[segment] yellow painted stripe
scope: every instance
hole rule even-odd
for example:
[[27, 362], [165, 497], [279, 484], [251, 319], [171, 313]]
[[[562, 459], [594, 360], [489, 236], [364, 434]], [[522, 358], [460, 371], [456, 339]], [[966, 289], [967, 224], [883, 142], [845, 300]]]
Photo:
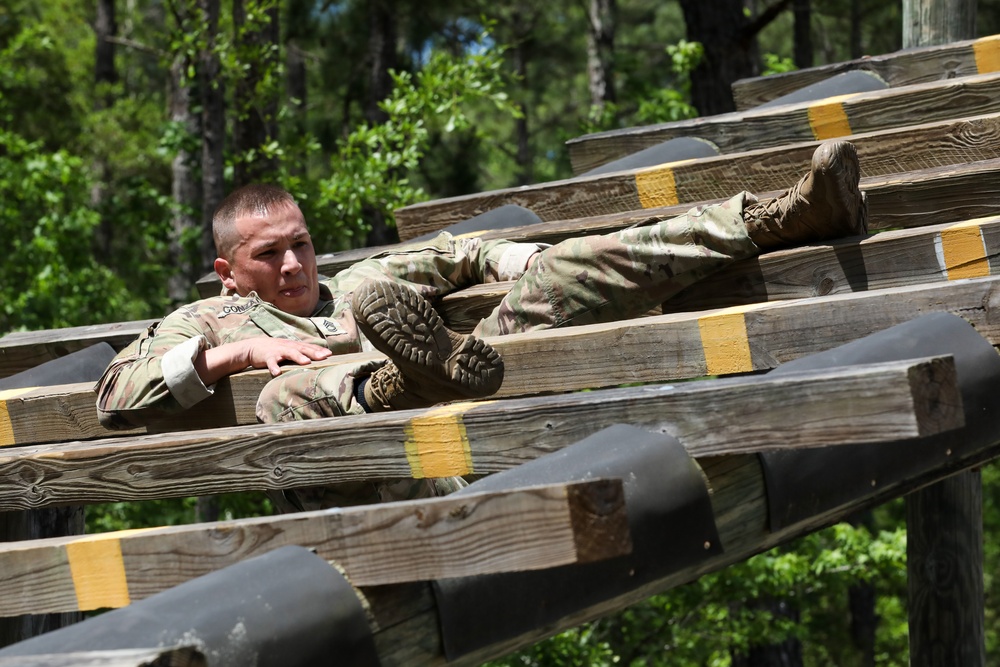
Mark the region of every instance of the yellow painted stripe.
[[973, 43], [973, 47], [976, 63], [978, 73], [982, 74], [1000, 71], [1000, 37], [996, 35], [980, 39]]
[[457, 476], [474, 473], [470, 447], [463, 419], [464, 413], [474, 407], [489, 403], [487, 402], [449, 404], [429, 411], [411, 420], [405, 427], [405, 451], [414, 478], [427, 478]]
[[130, 604], [130, 600], [119, 538], [108, 537], [103, 539], [75, 541], [66, 545], [66, 550], [79, 609], [83, 611], [104, 608], [118, 608]]
[[8, 409], [7, 400], [34, 390], [37, 387], [27, 387], [0, 391], [0, 446], [7, 446], [16, 444], [14, 429], [11, 420]]
[[760, 307], [767, 304], [755, 304], [750, 306], [742, 306], [726, 309], [699, 318], [698, 322], [706, 363], [706, 373], [712, 375], [731, 374], [752, 371], [753, 367], [744, 314], [749, 310]]
[[815, 139], [822, 140], [854, 134], [842, 102], [855, 95], [849, 94], [825, 99], [808, 107], [809, 122]]
[[77, 598], [79, 610], [83, 611], [104, 608], [117, 608], [130, 605], [130, 599], [121, 547], [121, 538], [140, 533], [155, 531], [157, 528], [145, 528], [90, 535], [73, 540], [65, 545], [70, 570]]
[[679, 203], [679, 199], [676, 188], [676, 182], [673, 168], [669, 166], [659, 166], [637, 172], [635, 176], [636, 189], [642, 208], [650, 208], [675, 205]]
[[979, 225], [974, 223], [960, 223], [940, 231], [941, 246], [945, 267], [949, 281], [969, 278], [985, 277], [991, 274], [984, 243]]

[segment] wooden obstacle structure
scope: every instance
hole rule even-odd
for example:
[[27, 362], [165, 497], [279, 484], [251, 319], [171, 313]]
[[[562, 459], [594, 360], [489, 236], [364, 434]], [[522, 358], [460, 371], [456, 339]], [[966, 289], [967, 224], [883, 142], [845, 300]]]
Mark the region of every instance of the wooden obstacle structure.
[[[963, 399], [954, 360], [947, 356], [756, 377], [752, 375], [856, 340], [930, 312], [958, 314], [990, 345], [1000, 346], [1000, 209], [997, 186], [995, 76], [964, 70], [944, 84], [902, 74], [890, 90], [759, 114], [739, 114], [625, 133], [577, 140], [589, 163], [675, 131], [716, 127], [736, 149], [754, 139], [760, 145], [741, 153], [652, 168], [644, 173], [673, 182], [674, 199], [640, 196], [640, 172], [538, 185], [518, 201], [513, 191], [424, 204], [416, 212], [443, 211], [428, 228], [413, 227], [409, 237], [499, 204], [548, 202], [543, 224], [482, 235], [545, 242], [617, 229], [657, 216], [675, 215], [712, 192], [683, 188], [711, 179], [735, 190], [741, 176], [800, 174], [823, 126], [838, 113], [849, 119], [846, 134], [859, 144], [874, 231], [872, 236], [775, 252], [735, 264], [663, 305], [663, 313], [624, 322], [508, 336], [493, 341], [504, 357], [508, 375], [496, 400], [409, 411], [275, 425], [256, 425], [253, 405], [270, 375], [256, 370], [232, 376], [185, 418], [113, 435], [97, 424], [91, 383], [0, 392], [0, 513], [117, 500], [159, 499], [240, 490], [266, 490], [384, 478], [493, 474], [550, 455], [611, 424], [626, 423], [677, 438], [702, 474], [719, 540], [702, 560], [568, 613], [549, 626], [533, 628], [463, 655], [446, 656], [434, 578], [526, 571], [618, 558], [631, 547], [622, 483], [607, 479], [376, 506], [104, 535], [0, 543], [0, 616], [118, 607], [283, 544], [308, 545], [337, 565], [364, 601], [378, 658], [383, 665], [473, 665], [724, 567], [875, 505], [1000, 457], [1000, 432], [976, 452], [949, 452], [906, 478], [875, 484], [822, 511], [780, 526], [774, 524], [760, 452], [854, 448], [940, 436], [964, 427]], [[0, 377], [101, 340], [119, 348], [150, 323], [139, 322], [14, 335], [0, 339]], [[494, 283], [444, 297], [441, 308], [456, 328], [469, 329], [511, 286]], [[322, 257], [321, 271], [331, 274], [374, 251], [370, 249]], [[93, 664], [134, 664], [161, 657], [139, 647]], [[935, 509], [911, 505], [913, 531]], [[982, 40], [958, 47], [986, 54], [995, 42]], [[174, 658], [196, 664], [203, 658], [184, 646]], [[918, 53], [921, 67], [950, 49]], [[972, 582], [972, 597], [955, 603], [983, 609]], [[788, 135], [759, 129], [784, 124], [795, 130]], [[778, 180], [741, 181], [777, 190]], [[348, 363], [373, 355], [352, 355], [323, 364]], [[219, 286], [208, 278], [198, 285], [206, 295]], [[722, 378], [682, 384], [663, 384], [706, 376]], [[537, 360], [558, 358], [558, 373]], [[616, 200], [602, 186], [630, 192]], [[967, 95], [986, 101], [969, 107]], [[908, 69], [902, 55], [892, 67]], [[909, 142], [934, 149], [905, 149]]]

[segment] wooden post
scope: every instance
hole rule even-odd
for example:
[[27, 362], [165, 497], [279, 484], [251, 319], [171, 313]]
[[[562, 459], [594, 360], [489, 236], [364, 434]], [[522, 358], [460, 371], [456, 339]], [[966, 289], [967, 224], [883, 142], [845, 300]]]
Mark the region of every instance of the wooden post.
[[909, 628], [910, 665], [914, 667], [955, 665], [972, 666], [985, 665], [982, 505], [981, 473], [977, 470], [964, 472], [907, 496]]
[[903, 48], [937, 45], [976, 38], [976, 0], [903, 0]]
[[[910, 663], [914, 666], [946, 665], [985, 666], [982, 501], [981, 477], [979, 471], [969, 471], [907, 496], [909, 623]], [[903, 48], [929, 46], [976, 38], [976, 0], [903, 0]]]

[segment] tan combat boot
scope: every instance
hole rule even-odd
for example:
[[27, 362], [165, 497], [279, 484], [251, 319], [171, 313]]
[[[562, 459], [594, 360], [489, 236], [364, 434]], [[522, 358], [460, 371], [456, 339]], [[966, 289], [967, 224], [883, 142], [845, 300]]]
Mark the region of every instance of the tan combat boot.
[[357, 289], [352, 296], [352, 309], [359, 329], [374, 346], [389, 357], [390, 363], [375, 372], [365, 385], [364, 396], [372, 410], [421, 408], [443, 402], [490, 396], [498, 390], [503, 380], [503, 362], [496, 350], [482, 340], [470, 335], [462, 335], [449, 330], [428, 301], [412, 290], [397, 283], [386, 281], [369, 281]]
[[836, 140], [822, 143], [813, 154], [810, 172], [789, 190], [776, 198], [747, 206], [743, 214], [750, 238], [762, 250], [867, 233], [867, 198], [859, 188], [860, 171], [856, 149], [852, 143]]

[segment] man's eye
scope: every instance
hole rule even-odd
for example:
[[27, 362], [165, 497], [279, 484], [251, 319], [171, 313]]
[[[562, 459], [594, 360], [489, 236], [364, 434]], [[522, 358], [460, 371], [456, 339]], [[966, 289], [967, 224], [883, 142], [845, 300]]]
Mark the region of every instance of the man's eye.
[[267, 259], [273, 257], [275, 253], [273, 250], [268, 250], [257, 254], [255, 257], [258, 259]]

